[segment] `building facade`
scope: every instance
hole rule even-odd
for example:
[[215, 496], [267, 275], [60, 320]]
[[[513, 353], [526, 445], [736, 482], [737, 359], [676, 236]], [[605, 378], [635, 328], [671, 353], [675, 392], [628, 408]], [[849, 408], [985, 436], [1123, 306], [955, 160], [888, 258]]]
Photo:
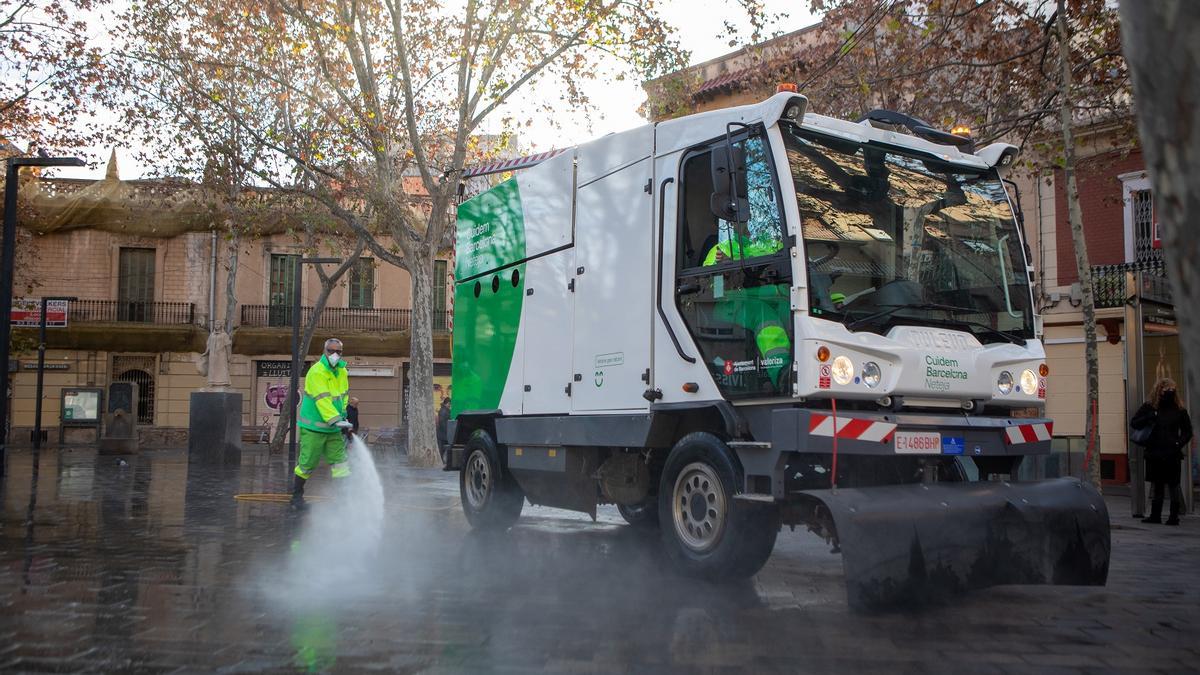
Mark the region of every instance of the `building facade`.
[[[1183, 373], [1174, 304], [1165, 271], [1161, 233], [1155, 218], [1153, 191], [1129, 120], [1077, 129], [1077, 183], [1096, 311], [1100, 374], [1097, 439], [1102, 479], [1108, 484], [1140, 483], [1136, 448], [1129, 447], [1127, 422], [1160, 377], [1174, 378], [1195, 413], [1196, 397], [1189, 395]], [[1070, 449], [1071, 462], [1077, 466], [1088, 453], [1088, 440], [1094, 436], [1085, 427], [1085, 372], [1082, 297], [1067, 209], [1065, 179], [1061, 170], [1016, 177], [1025, 216], [1026, 238], [1033, 250], [1037, 281], [1035, 293], [1045, 327], [1045, 340], [1054, 394], [1047, 398], [1047, 414], [1055, 419], [1055, 435], [1061, 450]], [[1193, 478], [1197, 471], [1195, 452], [1184, 475]]]
[[[52, 443], [62, 426], [66, 441], [92, 439], [95, 429], [74, 427], [62, 405], [63, 396], [79, 388], [106, 388], [113, 382], [136, 382], [139, 396], [136, 414], [144, 444], [183, 444], [189, 422], [189, 394], [206, 386], [207, 380], [197, 367], [212, 325], [230, 316], [232, 388], [243, 394], [243, 420], [247, 440], [257, 440], [277, 420], [289, 379], [294, 290], [301, 289], [301, 326], [307, 324], [322, 286], [314, 266], [305, 264], [297, 278], [294, 263], [301, 254], [343, 257], [345, 250], [306, 251], [297, 237], [285, 234], [243, 239], [238, 246], [235, 306], [228, 313], [226, 296], [231, 245], [222, 236], [201, 231], [158, 237], [80, 228], [35, 236], [22, 242], [17, 298], [35, 302], [42, 297], [70, 297], [65, 326], [48, 328], [41, 425]], [[402, 425], [412, 297], [408, 272], [366, 255], [336, 284], [320, 317], [307, 360], [318, 358], [324, 339], [337, 336], [344, 341], [352, 382], [352, 395], [360, 399], [360, 424], [374, 437], [397, 436]], [[36, 409], [36, 328], [14, 328], [23, 351], [13, 352], [9, 378], [11, 442], [29, 442]], [[449, 339], [452, 265], [445, 259], [435, 262], [435, 351], [435, 400], [449, 390]]]

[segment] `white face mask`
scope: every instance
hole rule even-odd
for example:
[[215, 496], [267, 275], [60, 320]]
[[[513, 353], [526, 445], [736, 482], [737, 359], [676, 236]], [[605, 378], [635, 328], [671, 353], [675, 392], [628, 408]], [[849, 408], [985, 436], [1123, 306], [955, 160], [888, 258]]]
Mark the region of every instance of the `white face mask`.
[[335, 366], [339, 363], [340, 359], [340, 355], [335, 353], [333, 354], [327, 354], [326, 356], [328, 361], [331, 366]]

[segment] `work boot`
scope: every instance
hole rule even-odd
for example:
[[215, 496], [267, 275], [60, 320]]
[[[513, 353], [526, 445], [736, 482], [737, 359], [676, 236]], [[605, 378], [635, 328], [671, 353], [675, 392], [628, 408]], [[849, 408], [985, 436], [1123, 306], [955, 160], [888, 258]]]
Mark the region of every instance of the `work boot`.
[[303, 495], [306, 479], [299, 476], [295, 476], [291, 500], [290, 501], [290, 507], [293, 511], [302, 512], [306, 511], [308, 507]]
[[[1176, 488], [1176, 492], [1173, 492], [1170, 507], [1169, 518], [1164, 524], [1174, 526], [1178, 526], [1180, 522], [1182, 495], [1178, 492], [1178, 488]], [[1175, 499], [1177, 495], [1180, 499]]]

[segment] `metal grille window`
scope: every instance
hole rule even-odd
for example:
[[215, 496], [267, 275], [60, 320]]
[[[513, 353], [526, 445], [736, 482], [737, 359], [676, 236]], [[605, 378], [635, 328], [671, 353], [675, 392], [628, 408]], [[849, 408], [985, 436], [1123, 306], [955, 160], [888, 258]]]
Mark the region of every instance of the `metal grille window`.
[[1153, 199], [1151, 190], [1136, 190], [1130, 193], [1132, 204], [1135, 257], [1135, 261], [1162, 261], [1162, 248], [1154, 248], [1153, 215]]
[[444, 330], [446, 326], [447, 284], [447, 260], [434, 260], [433, 292], [433, 326], [435, 330]]
[[152, 310], [154, 298], [156, 266], [155, 262], [156, 252], [154, 248], [121, 248], [119, 252], [118, 293], [117, 321], [144, 322], [152, 321]]
[[274, 327], [279, 326], [290, 326], [293, 300], [297, 281], [295, 273], [295, 262], [298, 256], [291, 254], [273, 254], [270, 256], [269, 273], [268, 304], [270, 308], [269, 313], [269, 325]]
[[138, 424], [152, 425], [154, 421], [155, 399], [155, 384], [154, 377], [156, 358], [152, 356], [114, 356], [113, 364], [114, 381], [137, 383], [137, 414]]
[[349, 293], [348, 307], [354, 309], [374, 309], [374, 261], [369, 258], [360, 258], [350, 270]]

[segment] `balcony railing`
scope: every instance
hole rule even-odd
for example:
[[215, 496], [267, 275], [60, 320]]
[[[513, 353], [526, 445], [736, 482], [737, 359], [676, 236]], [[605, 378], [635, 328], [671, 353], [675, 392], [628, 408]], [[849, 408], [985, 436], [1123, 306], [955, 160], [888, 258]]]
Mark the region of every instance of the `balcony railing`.
[[163, 325], [194, 325], [198, 323], [194, 304], [181, 302], [130, 302], [110, 300], [71, 300], [68, 311], [68, 326], [72, 323], [120, 323], [124, 322]]
[[1144, 299], [1171, 304], [1171, 291], [1162, 260], [1148, 260], [1131, 263], [1093, 266], [1092, 271], [1095, 305], [1098, 309], [1123, 307], [1127, 297], [1126, 272], [1141, 273], [1142, 287], [1138, 294]]
[[[369, 309], [326, 307], [321, 313], [317, 326], [322, 329], [339, 330], [355, 330], [385, 332], [406, 331], [411, 328], [411, 310], [386, 308]], [[241, 305], [241, 325], [248, 327], [291, 327], [294, 310], [292, 306], [278, 305]], [[448, 330], [450, 312], [435, 312], [433, 318], [433, 331], [442, 332]], [[313, 307], [301, 307], [300, 320], [302, 327], [310, 322], [313, 314]]]

